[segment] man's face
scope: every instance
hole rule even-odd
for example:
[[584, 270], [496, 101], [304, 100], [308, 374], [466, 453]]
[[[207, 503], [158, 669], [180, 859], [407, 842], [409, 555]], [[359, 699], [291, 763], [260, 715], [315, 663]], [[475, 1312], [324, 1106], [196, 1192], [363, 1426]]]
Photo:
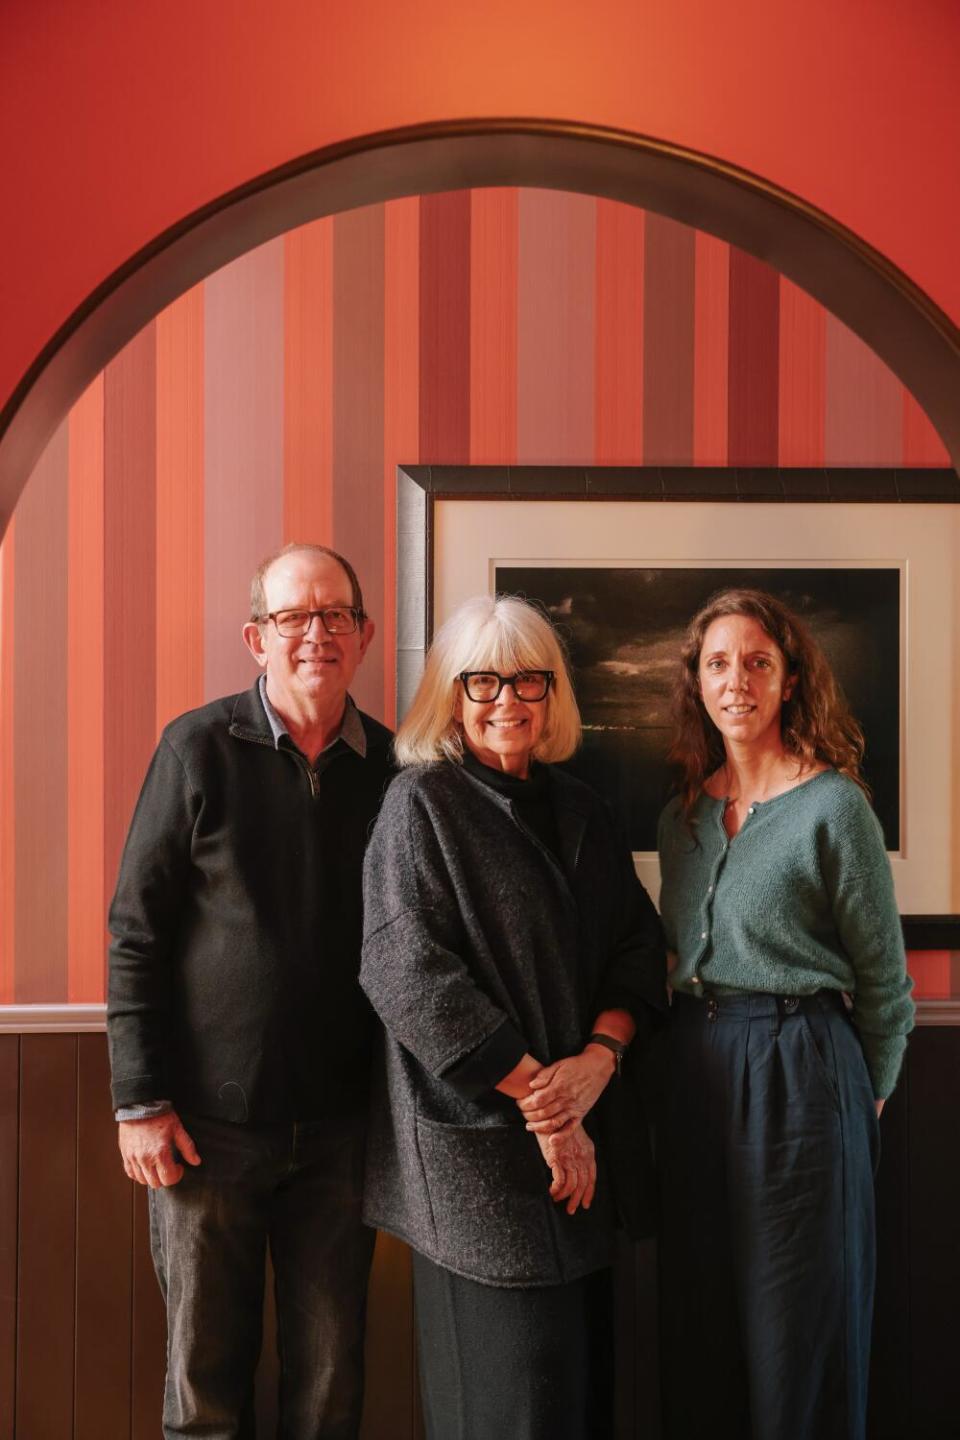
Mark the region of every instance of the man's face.
[[[362, 628], [348, 634], [328, 634], [317, 616], [303, 636], [290, 638], [281, 636], [272, 620], [259, 625], [248, 623], [244, 628], [244, 639], [260, 665], [266, 670], [269, 698], [281, 713], [319, 705], [330, 711], [341, 705], [375, 630], [372, 622], [367, 619]], [[353, 604], [350, 581], [341, 566], [331, 557], [308, 551], [294, 552], [279, 558], [265, 574], [264, 587], [269, 614], [285, 610], [316, 610]]]

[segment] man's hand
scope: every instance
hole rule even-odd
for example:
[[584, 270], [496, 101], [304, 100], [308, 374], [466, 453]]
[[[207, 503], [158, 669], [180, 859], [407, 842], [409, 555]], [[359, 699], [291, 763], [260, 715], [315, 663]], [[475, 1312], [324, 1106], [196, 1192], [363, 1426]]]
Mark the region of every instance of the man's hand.
[[614, 1072], [616, 1059], [610, 1050], [595, 1044], [588, 1044], [580, 1055], [568, 1057], [541, 1069], [529, 1082], [529, 1093], [517, 1102], [527, 1121], [527, 1128], [538, 1135], [548, 1135], [557, 1132], [565, 1126], [582, 1120], [599, 1098]]
[[151, 1188], [161, 1188], [175, 1185], [182, 1178], [184, 1171], [174, 1151], [174, 1146], [181, 1157], [194, 1167], [202, 1162], [191, 1137], [184, 1128], [176, 1112], [171, 1110], [158, 1116], [144, 1119], [118, 1122], [118, 1141], [126, 1175], [138, 1183], [147, 1185]]
[[555, 1202], [567, 1200], [566, 1212], [572, 1216], [580, 1205], [586, 1210], [590, 1208], [595, 1192], [597, 1172], [594, 1144], [581, 1125], [573, 1123], [560, 1132], [548, 1136], [536, 1134], [537, 1140], [552, 1177], [549, 1192]]

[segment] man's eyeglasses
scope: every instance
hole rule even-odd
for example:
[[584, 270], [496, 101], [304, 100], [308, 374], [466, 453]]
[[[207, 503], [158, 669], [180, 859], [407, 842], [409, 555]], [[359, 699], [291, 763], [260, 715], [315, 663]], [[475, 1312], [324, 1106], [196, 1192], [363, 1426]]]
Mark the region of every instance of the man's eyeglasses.
[[365, 612], [356, 607], [335, 606], [316, 610], [294, 609], [271, 612], [262, 618], [260, 624], [267, 620], [273, 621], [279, 634], [286, 638], [296, 638], [305, 635], [309, 630], [314, 618], [318, 616], [326, 633], [337, 635], [353, 633], [365, 618]]
[[496, 672], [482, 671], [463, 671], [459, 677], [469, 699], [475, 703], [488, 703], [496, 700], [505, 686], [510, 685], [517, 699], [528, 702], [539, 702], [545, 699], [554, 678], [553, 670], [526, 670], [507, 677]]

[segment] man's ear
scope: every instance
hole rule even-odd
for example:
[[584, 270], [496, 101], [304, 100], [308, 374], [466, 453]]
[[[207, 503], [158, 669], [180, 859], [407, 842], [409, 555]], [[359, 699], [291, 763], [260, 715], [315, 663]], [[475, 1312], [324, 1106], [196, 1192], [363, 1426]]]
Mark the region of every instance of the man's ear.
[[365, 619], [361, 633], [361, 638], [360, 659], [362, 659], [374, 637], [376, 631], [375, 622], [368, 618]]
[[254, 621], [247, 621], [242, 628], [242, 637], [244, 643], [254, 657], [258, 665], [262, 668], [266, 667], [267, 657], [263, 641], [262, 627]]

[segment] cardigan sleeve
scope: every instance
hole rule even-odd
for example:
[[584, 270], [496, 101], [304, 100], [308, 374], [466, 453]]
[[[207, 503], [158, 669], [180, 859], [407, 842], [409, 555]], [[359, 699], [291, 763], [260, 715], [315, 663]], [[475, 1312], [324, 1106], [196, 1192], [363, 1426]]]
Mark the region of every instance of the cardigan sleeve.
[[915, 1009], [911, 996], [912, 981], [907, 974], [901, 927], [891, 870], [879, 824], [863, 794], [851, 784], [823, 843], [822, 861], [831, 899], [834, 922], [856, 976], [852, 1018], [857, 1027], [877, 1099], [887, 1097], [895, 1087]]
[[[405, 774], [390, 786], [372, 836], [364, 866], [364, 933], [359, 982], [388, 1032], [433, 1076], [448, 1079], [471, 1095], [496, 1084], [526, 1052], [526, 1043], [504, 1011], [477, 986], [464, 959], [462, 926], [432, 818], [417, 801], [414, 778]], [[502, 1063], [500, 1075], [491, 1074]]]
[[187, 895], [190, 850], [197, 805], [179, 756], [164, 736], [151, 761], [130, 826], [109, 915], [110, 944], [107, 1019], [114, 1108], [153, 1101], [168, 1092], [167, 1035], [172, 975], [172, 949]]

